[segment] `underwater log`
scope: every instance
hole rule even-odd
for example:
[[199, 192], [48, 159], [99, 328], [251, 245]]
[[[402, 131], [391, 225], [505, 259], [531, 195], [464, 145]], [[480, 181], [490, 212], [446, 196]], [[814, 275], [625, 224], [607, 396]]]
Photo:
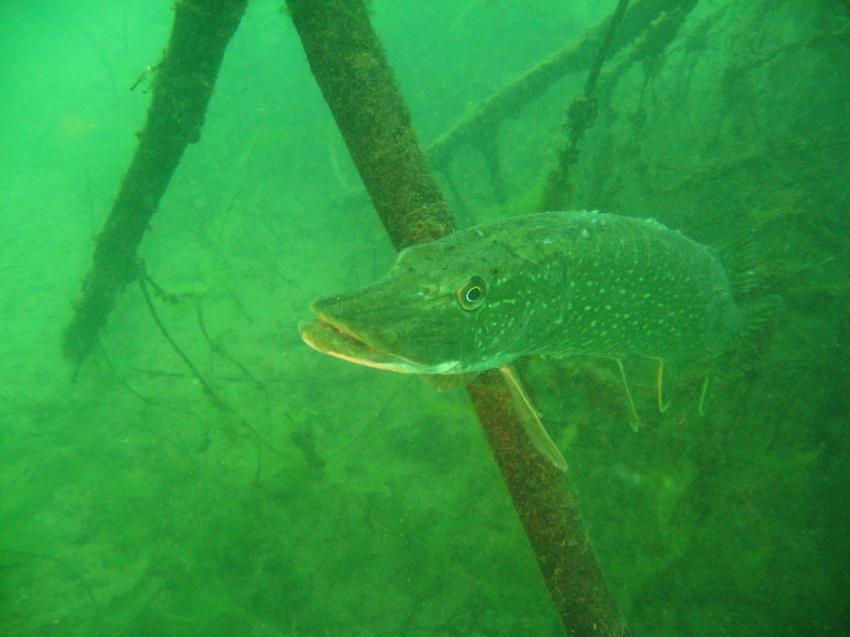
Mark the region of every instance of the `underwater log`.
[[[306, 52], [311, 69], [342, 134], [377, 211], [396, 249], [445, 236], [453, 230], [452, 215], [419, 147], [408, 112], [362, 0], [287, 0], [287, 5]], [[626, 635], [625, 624], [607, 588], [581, 520], [579, 508], [565, 475], [543, 459], [525, 436], [513, 408], [509, 389], [496, 373], [488, 373], [467, 387], [492, 451], [498, 463], [557, 610], [569, 635]]]
[[481, 375], [468, 389], [491, 449], [501, 471], [515, 508], [533, 547], [538, 564], [556, 607], [569, 636], [625, 636], [629, 634], [625, 623], [608, 589], [583, 523], [579, 506], [566, 477], [541, 456], [516, 420], [510, 396], [500, 373], [494, 370]]
[[97, 238], [92, 264], [83, 282], [81, 296], [74, 306], [74, 314], [64, 333], [62, 346], [65, 358], [78, 368], [94, 347], [113, 307], [118, 293], [139, 275], [136, 252], [187, 145], [198, 141], [226, 47], [237, 28], [247, 5], [247, 0], [180, 0], [174, 4], [174, 18], [170, 38], [162, 60], [155, 68], [151, 103], [144, 128], [137, 135], [139, 140], [135, 153], [110, 212]]
[[287, 0], [287, 6], [308, 57], [309, 64], [343, 137], [373, 204], [396, 249], [442, 236], [452, 231], [452, 217], [438, 185], [431, 175], [427, 162], [417, 142], [408, 110], [399, 92], [381, 45], [372, 29], [363, 2]]
[[[609, 30], [613, 16], [609, 16], [588, 30], [580, 40], [571, 43], [486, 99], [471, 113], [435, 140], [426, 150], [427, 155], [436, 169], [446, 174], [450, 162], [458, 151], [466, 145], [485, 149], [497, 135], [502, 122], [517, 116], [526, 105], [538, 98], [565, 75], [590, 68]], [[659, 17], [676, 9], [684, 0], [636, 0], [626, 11], [611, 44], [610, 55], [626, 47], [642, 35]]]

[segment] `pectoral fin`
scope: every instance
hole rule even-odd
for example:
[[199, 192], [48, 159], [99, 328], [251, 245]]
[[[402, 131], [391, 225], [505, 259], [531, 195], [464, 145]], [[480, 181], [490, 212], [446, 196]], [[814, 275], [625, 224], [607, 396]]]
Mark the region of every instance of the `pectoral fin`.
[[639, 431], [641, 425], [640, 420], [635, 407], [633, 399], [624, 367], [621, 359], [617, 358], [615, 360], [619, 369], [624, 388], [627, 401], [630, 425], [635, 432]]
[[510, 389], [516, 411], [525, 432], [536, 450], [542, 454], [553, 466], [562, 471], [567, 470], [567, 464], [560, 451], [545, 429], [536, 410], [532, 404], [515, 371], [509, 366], [499, 368]]
[[698, 413], [701, 417], [705, 415], [707, 408], [707, 397], [709, 386], [709, 377], [707, 374], [704, 379], [700, 396], [698, 404]]
[[659, 413], [664, 415], [673, 400], [664, 401], [663, 396], [663, 388], [664, 376], [665, 362], [663, 359], [659, 359], [658, 364], [656, 385], [657, 395], [657, 402]]

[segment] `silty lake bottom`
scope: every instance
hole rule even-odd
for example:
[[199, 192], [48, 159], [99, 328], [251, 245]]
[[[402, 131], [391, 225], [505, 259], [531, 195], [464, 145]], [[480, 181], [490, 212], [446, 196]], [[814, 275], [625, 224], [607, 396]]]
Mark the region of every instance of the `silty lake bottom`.
[[[314, 76], [292, 18], [301, 2], [251, 1], [225, 51], [198, 141], [188, 144], [137, 250], [139, 270], [119, 292], [91, 351], [77, 364], [63, 357], [63, 338], [76, 313], [99, 238], [139, 143], [176, 12], [204, 2], [54, 2], [0, 6], [3, 141], [0, 152], [0, 633], [11, 637], [187, 635], [553, 635], [567, 634], [468, 395], [461, 386], [440, 390], [412, 375], [387, 373], [321, 355], [303, 344], [297, 329], [313, 299], [369, 284], [385, 275], [396, 255]], [[525, 357], [515, 368], [569, 468], [565, 474], [611, 597], [634, 636], [850, 635], [848, 459], [850, 455], [850, 6], [840, 0], [633, 0], [589, 94], [588, 80], [616, 2], [437, 1], [421, 3], [374, 0], [365, 8], [457, 228], [543, 210], [557, 157], [569, 148], [570, 104], [594, 103], [556, 193], [566, 208], [652, 219], [718, 251], [749, 321], [737, 346], [709, 362], [685, 357], [665, 365], [665, 413], [656, 406], [656, 360], [624, 359], [640, 427], [634, 432], [617, 364], [595, 356]], [[706, 372], [711, 376], [704, 416], [697, 409]], [[160, 324], [194, 367], [192, 372], [160, 329]]]

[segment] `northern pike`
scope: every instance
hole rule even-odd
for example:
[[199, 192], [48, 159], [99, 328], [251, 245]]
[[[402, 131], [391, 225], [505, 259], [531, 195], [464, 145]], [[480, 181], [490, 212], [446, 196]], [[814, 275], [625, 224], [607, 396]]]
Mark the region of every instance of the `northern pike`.
[[395, 372], [417, 374], [462, 374], [497, 368], [502, 370], [514, 391], [534, 417], [521, 419], [535, 446], [556, 466], [565, 467], [562, 455], [546, 433], [510, 365], [518, 358], [531, 355], [593, 355], [616, 360], [623, 378], [633, 427], [638, 422], [621, 359], [636, 354], [659, 362], [659, 409], [664, 362], [693, 357], [713, 359], [731, 348], [743, 327], [742, 312], [734, 301], [726, 271], [714, 251], [655, 221], [595, 212], [540, 212], [497, 220], [401, 250], [385, 278], [355, 290], [318, 299], [309, 306], [316, 318], [299, 326], [303, 340], [316, 350], [354, 363]]

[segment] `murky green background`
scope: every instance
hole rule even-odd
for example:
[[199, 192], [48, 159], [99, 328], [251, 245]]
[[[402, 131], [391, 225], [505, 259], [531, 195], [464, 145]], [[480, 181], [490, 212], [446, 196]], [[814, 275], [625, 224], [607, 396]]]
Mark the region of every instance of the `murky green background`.
[[[394, 256], [312, 77], [281, 0], [254, 0], [227, 53], [201, 140], [187, 151], [141, 249], [150, 275], [167, 290], [188, 295], [182, 303], [157, 305], [163, 323], [235, 413], [218, 411], [161, 336], [135, 285], [122, 294], [101, 343], [73, 384], [59, 345], [98, 233], [130, 158], [150, 99], [148, 79], [128, 89], [161, 56], [171, 25], [170, 2], [54, 0], [0, 6], [0, 634], [9, 636], [286, 635], [563, 635], [563, 631], [464, 392], [439, 393], [416, 378], [377, 372], [320, 356], [299, 342], [296, 326], [311, 299], [380, 277]], [[850, 635], [850, 476], [850, 7], [841, 0], [701, 0], [663, 48], [649, 40], [610, 59], [599, 82], [600, 118], [585, 136], [574, 175], [574, 206], [657, 218], [705, 243], [746, 243], [759, 275], [757, 294], [781, 294], [784, 307], [759, 327], [717, 379], [706, 418], [695, 415], [696, 384], [684, 374], [668, 414], [653, 415], [652, 375], [636, 378], [635, 396], [648, 423], [637, 435], [629, 429], [616, 370], [600, 361], [529, 361], [524, 370], [553, 435], [563, 449], [603, 570], [635, 635]], [[484, 99], [564, 46], [612, 11], [616, 2], [374, 0], [370, 11], [426, 147]], [[452, 162], [450, 202], [461, 225], [533, 209], [558, 141], [566, 105], [582, 88], [588, 71], [572, 72], [500, 127], [496, 145], [504, 170], [505, 199], [499, 200], [480, 148], [464, 148]]]

